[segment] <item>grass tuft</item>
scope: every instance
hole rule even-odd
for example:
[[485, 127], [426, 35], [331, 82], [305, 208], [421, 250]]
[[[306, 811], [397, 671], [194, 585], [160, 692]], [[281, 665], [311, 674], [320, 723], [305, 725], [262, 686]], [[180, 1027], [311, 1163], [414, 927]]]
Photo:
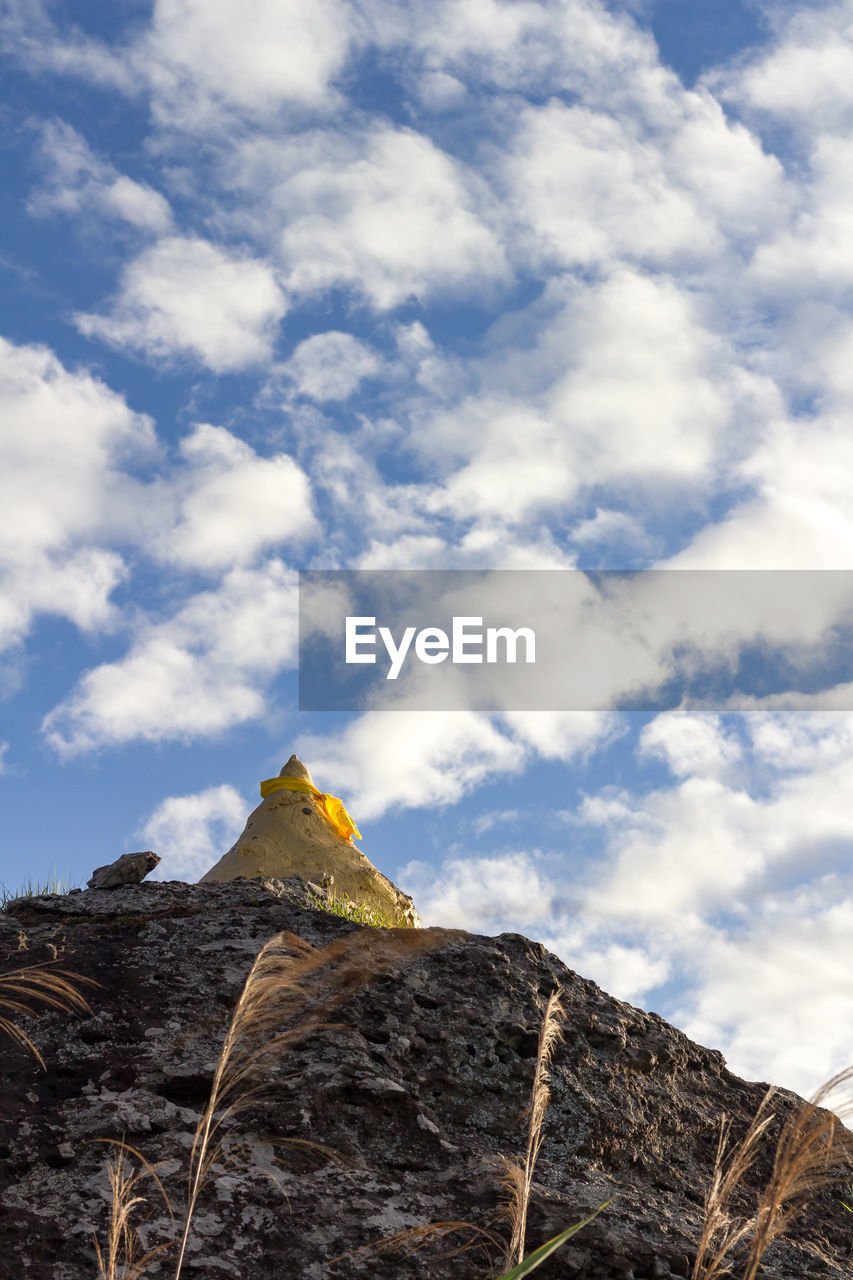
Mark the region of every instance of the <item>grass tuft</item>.
[[44, 894], [66, 894], [73, 888], [80, 887], [77, 883], [72, 883], [71, 876], [59, 877], [54, 867], [43, 882], [37, 879], [29, 878], [16, 890], [9, 889], [4, 883], [0, 882], [0, 910], [6, 910], [10, 903], [32, 897], [40, 896]]
[[415, 928], [408, 922], [399, 922], [391, 913], [350, 898], [346, 893], [341, 897], [332, 893], [326, 898], [313, 897], [314, 905], [330, 914], [358, 923], [379, 928]]
[[506, 1202], [504, 1212], [510, 1223], [511, 1237], [506, 1257], [507, 1266], [520, 1265], [524, 1256], [527, 1214], [534, 1170], [542, 1143], [542, 1129], [550, 1098], [547, 1069], [556, 1046], [562, 1036], [562, 1027], [566, 1014], [561, 1002], [562, 990], [558, 987], [549, 995], [540, 1029], [537, 1055], [530, 1101], [526, 1113], [528, 1117], [527, 1147], [523, 1158], [505, 1158], [503, 1164], [503, 1181]]
[[520, 1280], [528, 1275], [580, 1230], [591, 1223], [600, 1213], [612, 1203], [612, 1199], [603, 1203], [585, 1218], [554, 1237], [518, 1263], [507, 1272], [500, 1276], [496, 1280]]
[[[155, 1167], [150, 1164], [143, 1155], [125, 1141], [96, 1139], [111, 1142], [116, 1148], [108, 1165], [111, 1215], [105, 1254], [101, 1248], [96, 1235], [94, 1241], [99, 1271], [98, 1280], [138, 1280], [146, 1274], [150, 1261], [176, 1244], [176, 1240], [165, 1241], [146, 1251], [141, 1244], [137, 1227], [131, 1223], [131, 1216], [139, 1205], [147, 1203], [147, 1198], [137, 1193], [137, 1184], [145, 1177], [152, 1177], [159, 1188], [167, 1210], [174, 1223], [174, 1217], [169, 1200]], [[140, 1168], [134, 1171], [127, 1160], [128, 1154], [140, 1162]]]
[[91, 1008], [75, 984], [83, 983], [97, 987], [98, 983], [65, 970], [52, 968], [48, 965], [32, 965], [0, 974], [0, 1029], [30, 1051], [44, 1070], [45, 1064], [42, 1056], [32, 1040], [8, 1014], [33, 1014], [28, 1001], [70, 1012], [92, 1013]]
[[821, 1109], [828, 1098], [853, 1079], [853, 1068], [849, 1068], [828, 1081], [809, 1102], [803, 1102], [783, 1126], [777, 1142], [771, 1175], [759, 1197], [754, 1215], [745, 1217], [732, 1213], [733, 1195], [755, 1164], [774, 1118], [769, 1108], [776, 1091], [769, 1089], [740, 1146], [726, 1159], [730, 1122], [723, 1120], [713, 1176], [706, 1202], [705, 1221], [691, 1280], [721, 1280], [732, 1275], [732, 1266], [740, 1264], [740, 1280], [755, 1280], [767, 1248], [784, 1236], [818, 1190], [848, 1182], [853, 1151], [853, 1136], [834, 1112]]
[[466, 1238], [457, 1246], [441, 1256], [452, 1257], [468, 1252], [477, 1247], [485, 1248], [489, 1246], [502, 1250], [506, 1243], [490, 1231], [463, 1221], [442, 1221], [419, 1225], [396, 1233], [330, 1260], [330, 1265], [348, 1258], [393, 1252], [409, 1256], [432, 1244], [454, 1235], [461, 1235]]

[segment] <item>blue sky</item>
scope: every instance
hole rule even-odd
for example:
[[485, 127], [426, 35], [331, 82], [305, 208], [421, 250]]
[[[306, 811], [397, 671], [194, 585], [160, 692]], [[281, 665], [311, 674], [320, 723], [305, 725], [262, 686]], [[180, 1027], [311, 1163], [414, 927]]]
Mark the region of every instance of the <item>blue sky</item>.
[[155, 848], [161, 877], [197, 879], [235, 839], [266, 778], [296, 749], [322, 787], [345, 798], [373, 861], [414, 897], [427, 922], [532, 935], [615, 995], [656, 1010], [726, 1057], [735, 1071], [809, 1092], [853, 1058], [849, 939], [853, 922], [853, 718], [845, 711], [755, 709], [740, 714], [583, 712], [303, 714], [296, 710], [296, 572], [303, 568], [585, 568], [848, 569], [852, 552], [853, 3], [650, 0], [438, 0], [430, 7], [389, 0], [5, 1], [0, 10], [4, 50], [0, 369], [0, 791], [3, 815], [0, 877], [10, 888], [55, 869], [78, 881], [126, 850]]

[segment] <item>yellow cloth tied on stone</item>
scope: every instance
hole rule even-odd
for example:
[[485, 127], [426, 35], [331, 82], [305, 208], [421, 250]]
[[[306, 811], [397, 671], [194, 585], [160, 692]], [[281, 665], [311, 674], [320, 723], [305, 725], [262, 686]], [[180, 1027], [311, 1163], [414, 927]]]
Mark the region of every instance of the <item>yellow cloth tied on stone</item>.
[[260, 792], [262, 799], [279, 790], [288, 790], [313, 795], [316, 799], [323, 815], [336, 831], [344, 839], [350, 839], [353, 834], [361, 840], [361, 834], [340, 799], [322, 792], [314, 785], [302, 779], [291, 777], [277, 777], [260, 782]]

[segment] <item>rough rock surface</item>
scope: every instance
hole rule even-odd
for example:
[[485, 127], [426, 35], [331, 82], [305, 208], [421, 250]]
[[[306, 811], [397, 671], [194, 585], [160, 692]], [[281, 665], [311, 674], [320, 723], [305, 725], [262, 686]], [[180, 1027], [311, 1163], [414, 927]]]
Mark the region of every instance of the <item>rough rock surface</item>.
[[[237, 877], [251, 878], [264, 877], [284, 878], [299, 876], [328, 886], [340, 900], [347, 898], [377, 910], [384, 919], [396, 924], [421, 925], [412, 900], [379, 871], [351, 840], [342, 838], [325, 818], [316, 798], [309, 794], [280, 790], [269, 794], [249, 816], [245, 828], [236, 842], [202, 878], [201, 883], [230, 880]], [[313, 784], [309, 769], [293, 754], [280, 771], [279, 777], [293, 777]]]
[[103, 889], [118, 887], [122, 885], [140, 883], [162, 860], [154, 851], [143, 851], [123, 855], [112, 863], [95, 869], [87, 887]]
[[[689, 1275], [722, 1112], [742, 1135], [766, 1089], [731, 1076], [719, 1054], [697, 1046], [659, 1018], [611, 998], [535, 943], [513, 933], [490, 939], [451, 930], [370, 930], [311, 907], [313, 894], [302, 881], [238, 880], [214, 884], [155, 883], [18, 900], [0, 919], [2, 969], [52, 960], [102, 984], [89, 989], [90, 1017], [50, 1010], [21, 1020], [48, 1064], [45, 1070], [11, 1041], [3, 1041], [6, 1082], [1, 1095], [0, 1274], [20, 1280], [95, 1280], [94, 1231], [105, 1239], [109, 1197], [103, 1140], [124, 1138], [154, 1163], [178, 1211], [185, 1194], [188, 1153], [231, 1013], [257, 951], [272, 935], [285, 930], [318, 947], [338, 946], [308, 986], [309, 1013], [332, 1026], [311, 1033], [261, 1074], [264, 1090], [250, 1110], [225, 1121], [223, 1149], [200, 1201], [184, 1277], [319, 1280], [488, 1280], [500, 1259], [473, 1251], [448, 1259], [439, 1244], [409, 1257], [400, 1252], [335, 1258], [408, 1227], [447, 1219], [494, 1227], [500, 1192], [499, 1157], [523, 1151], [525, 1136], [519, 1117], [529, 1097], [541, 1011], [556, 982], [563, 986], [569, 1019], [551, 1071], [552, 1098], [532, 1198], [527, 1244], [532, 1248], [613, 1196], [614, 1203], [535, 1273], [544, 1280], [666, 1280]], [[765, 1280], [850, 1279], [853, 1230], [836, 1191], [818, 1195], [792, 1242], [773, 1247], [760, 1274]], [[141, 1234], [147, 1247], [174, 1235], [174, 1229], [151, 1180], [139, 1185], [149, 1199]], [[293, 1139], [323, 1143], [346, 1161], [293, 1144]], [[797, 1104], [793, 1095], [781, 1093], [775, 1110], [782, 1116]], [[165, 1259], [147, 1274], [168, 1280], [175, 1272]], [[755, 1176], [767, 1176], [769, 1152]]]

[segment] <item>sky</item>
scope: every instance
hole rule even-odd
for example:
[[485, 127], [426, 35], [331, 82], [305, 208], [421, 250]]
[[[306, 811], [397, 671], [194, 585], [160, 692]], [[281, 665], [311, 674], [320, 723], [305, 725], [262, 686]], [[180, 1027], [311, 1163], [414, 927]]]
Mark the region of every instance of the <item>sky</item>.
[[[55, 872], [76, 884], [125, 851], [155, 849], [160, 879], [198, 879], [236, 839], [266, 779], [295, 751], [356, 817], [369, 858], [414, 898], [425, 923], [533, 937], [613, 995], [660, 1013], [745, 1075], [809, 1093], [852, 1060], [853, 714], [755, 701], [749, 709], [300, 712], [297, 708], [297, 571], [308, 569], [849, 569], [853, 550], [853, 0], [436, 0], [430, 6], [375, 0], [3, 0], [0, 393], [0, 880], [10, 889]], [[805, 608], [819, 643], [833, 623]]]

